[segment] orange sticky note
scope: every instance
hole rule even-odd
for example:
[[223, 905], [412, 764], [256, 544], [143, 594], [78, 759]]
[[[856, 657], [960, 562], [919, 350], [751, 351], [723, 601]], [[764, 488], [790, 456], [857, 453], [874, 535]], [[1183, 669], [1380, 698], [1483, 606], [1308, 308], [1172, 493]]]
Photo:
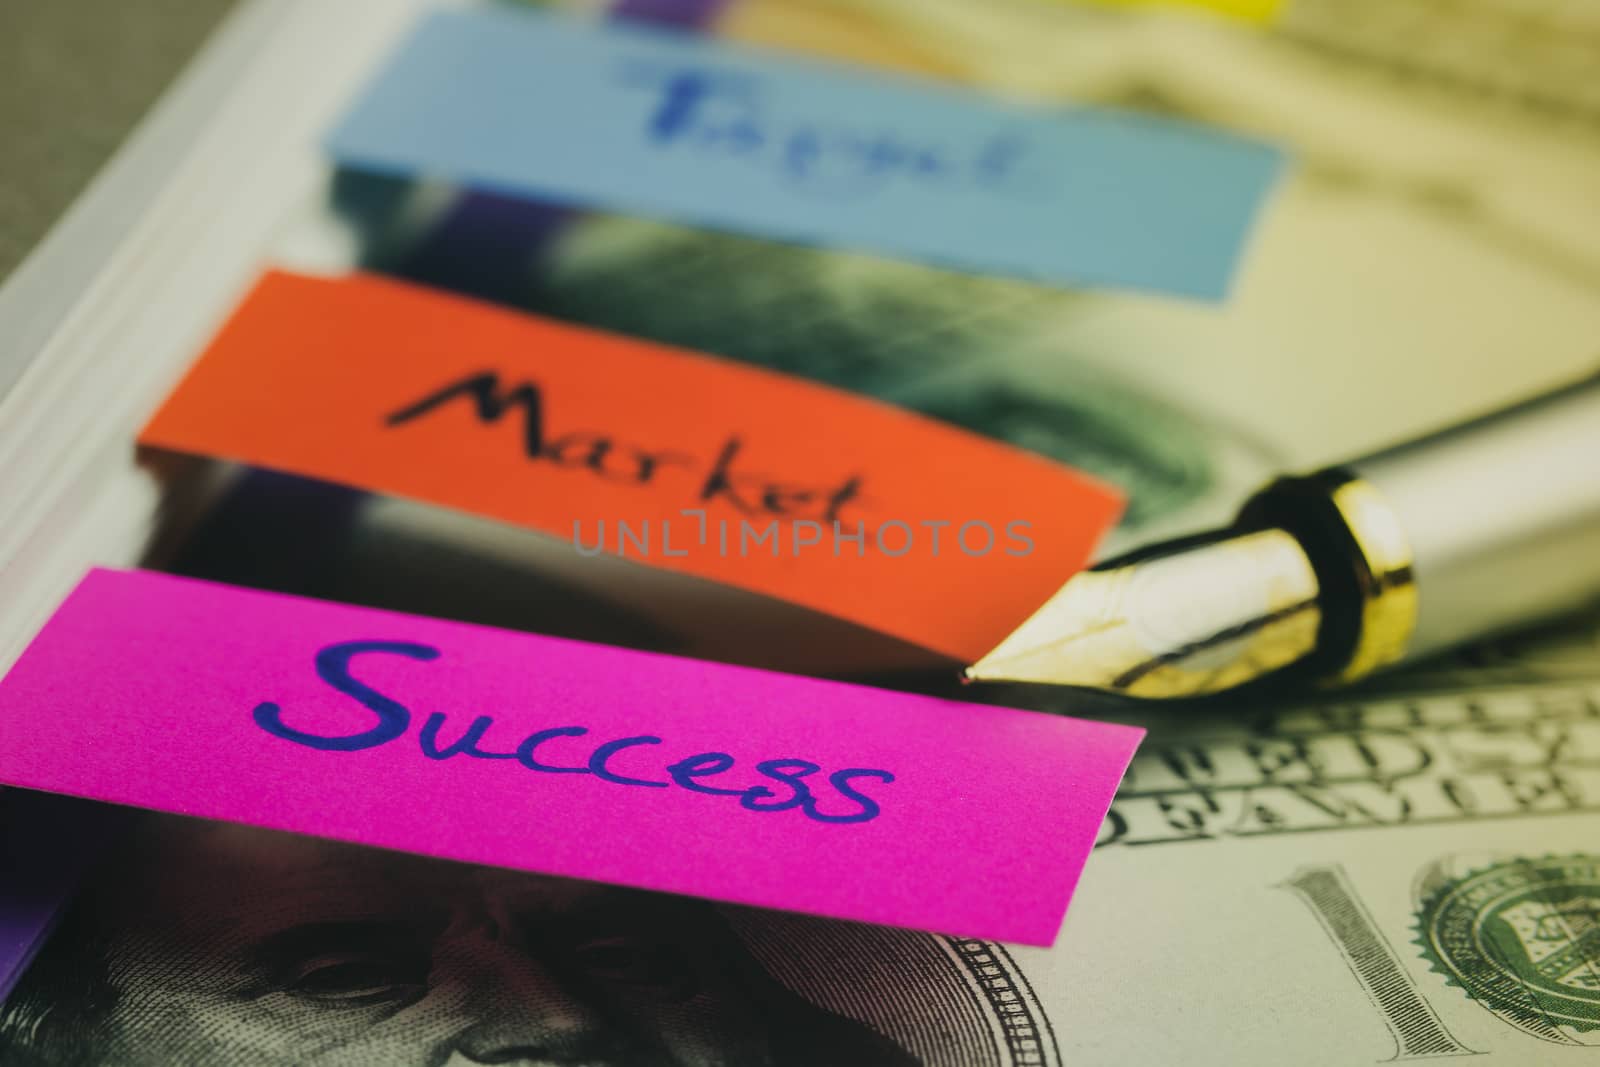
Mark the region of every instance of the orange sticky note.
[[140, 435], [146, 445], [220, 458], [457, 509], [537, 530], [572, 542], [574, 559], [598, 550], [793, 602], [967, 662], [989, 650], [1079, 568], [1121, 510], [1117, 492], [1062, 465], [879, 402], [795, 378], [686, 350], [541, 318], [371, 275], [322, 280], [273, 270], [263, 277]]

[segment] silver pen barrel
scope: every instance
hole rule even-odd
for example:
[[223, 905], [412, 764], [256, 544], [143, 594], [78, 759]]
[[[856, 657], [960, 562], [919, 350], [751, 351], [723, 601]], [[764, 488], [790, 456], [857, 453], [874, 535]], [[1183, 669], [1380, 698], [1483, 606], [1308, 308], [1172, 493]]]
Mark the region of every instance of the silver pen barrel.
[[1600, 375], [1505, 410], [1342, 466], [1277, 479], [1247, 501], [1233, 526], [1140, 550], [1077, 574], [1015, 631], [965, 672], [967, 679], [1069, 685], [1146, 698], [1192, 697], [1231, 689], [1273, 676], [1337, 683], [1600, 600]]
[[1401, 659], [1408, 660], [1583, 606], [1600, 596], [1600, 375], [1557, 391], [1350, 464], [1351, 471], [1374, 488], [1394, 514], [1409, 546], [1416, 587], [1415, 623]]
[[1241, 528], [1284, 529], [1303, 547], [1316, 575], [1322, 618], [1315, 650], [1300, 666], [1315, 677], [1349, 682], [1380, 669], [1568, 611], [1600, 598], [1600, 379], [1598, 375], [1486, 416], [1334, 468], [1277, 480], [1247, 502], [1240, 516]]

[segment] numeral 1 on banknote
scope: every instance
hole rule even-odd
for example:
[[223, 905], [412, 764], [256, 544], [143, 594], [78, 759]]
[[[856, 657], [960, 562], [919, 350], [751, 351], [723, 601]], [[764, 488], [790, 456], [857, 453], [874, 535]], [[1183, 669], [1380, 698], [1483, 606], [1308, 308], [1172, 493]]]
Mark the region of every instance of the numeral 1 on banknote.
[[1354, 892], [1340, 865], [1302, 867], [1280, 887], [1292, 890], [1306, 903], [1340, 951], [1350, 969], [1392, 1033], [1397, 1047], [1392, 1060], [1400, 1060], [1476, 1054], [1453, 1037], [1408, 977], [1398, 957]]

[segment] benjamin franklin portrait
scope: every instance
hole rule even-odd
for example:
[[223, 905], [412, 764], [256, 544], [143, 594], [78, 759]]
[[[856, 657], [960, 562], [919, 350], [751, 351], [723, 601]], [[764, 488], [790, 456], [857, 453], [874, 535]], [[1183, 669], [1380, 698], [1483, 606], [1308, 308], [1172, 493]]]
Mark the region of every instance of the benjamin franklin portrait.
[[87, 1067], [91, 1065], [432, 1065], [735, 1065], [746, 1067], [1056, 1064], [1049, 1025], [1008, 953], [991, 943], [808, 918], [432, 860], [267, 831], [154, 815], [140, 816], [107, 852], [32, 967], [0, 1010], [0, 1063], [10, 1067]]

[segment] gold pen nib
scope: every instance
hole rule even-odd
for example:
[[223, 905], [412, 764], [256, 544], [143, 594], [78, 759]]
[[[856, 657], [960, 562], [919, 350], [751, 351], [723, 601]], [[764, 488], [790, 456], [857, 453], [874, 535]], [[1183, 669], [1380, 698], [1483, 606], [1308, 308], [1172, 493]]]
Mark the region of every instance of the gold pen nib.
[[1318, 582], [1302, 545], [1286, 531], [1271, 529], [1248, 533], [1220, 532], [1210, 538], [1178, 544], [1169, 551], [1109, 563], [1075, 576], [1003, 642], [964, 672], [967, 680], [1024, 682], [1085, 687], [1150, 699], [1196, 696], [1233, 688], [1302, 659], [1315, 650], [1321, 618]]

